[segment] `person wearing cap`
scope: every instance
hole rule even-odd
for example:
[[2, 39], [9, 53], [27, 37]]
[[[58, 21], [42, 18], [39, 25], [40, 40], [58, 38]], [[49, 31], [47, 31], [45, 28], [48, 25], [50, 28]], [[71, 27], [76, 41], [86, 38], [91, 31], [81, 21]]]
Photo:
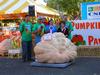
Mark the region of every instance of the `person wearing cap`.
[[40, 17], [37, 18], [37, 23], [35, 25], [34, 23], [33, 32], [35, 35], [35, 43], [36, 45], [39, 41], [40, 43], [41, 37], [45, 32], [45, 26], [42, 22], [42, 18]]
[[19, 27], [22, 38], [22, 59], [25, 63], [25, 61], [29, 61], [32, 60], [32, 30], [33, 32], [32, 28], [33, 28], [31, 21], [30, 23], [30, 19], [29, 15], [26, 15], [25, 18], [25, 20], [21, 22], [20, 26]]

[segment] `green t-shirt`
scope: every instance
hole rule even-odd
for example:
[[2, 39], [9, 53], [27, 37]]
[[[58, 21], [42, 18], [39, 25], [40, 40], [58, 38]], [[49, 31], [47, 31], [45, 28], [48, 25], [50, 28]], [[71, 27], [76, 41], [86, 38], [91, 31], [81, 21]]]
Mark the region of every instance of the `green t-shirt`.
[[[70, 28], [68, 29], [72, 31], [74, 30], [74, 29], [71, 22], [70, 21], [66, 21], [66, 27]], [[68, 37], [71, 41], [72, 37], [72, 36], [70, 32]]]
[[35, 24], [34, 24], [33, 28], [33, 32], [38, 30], [41, 26], [43, 27], [42, 30], [42, 32], [35, 34], [38, 35], [44, 34], [44, 33], [46, 29], [44, 24], [41, 24], [37, 23]]
[[[33, 27], [31, 22], [27, 22], [23, 21], [24, 22], [21, 22], [20, 26], [20, 30], [22, 37], [22, 41], [32, 41], [32, 33], [33, 29], [32, 31]], [[28, 32], [26, 30], [27, 28]]]

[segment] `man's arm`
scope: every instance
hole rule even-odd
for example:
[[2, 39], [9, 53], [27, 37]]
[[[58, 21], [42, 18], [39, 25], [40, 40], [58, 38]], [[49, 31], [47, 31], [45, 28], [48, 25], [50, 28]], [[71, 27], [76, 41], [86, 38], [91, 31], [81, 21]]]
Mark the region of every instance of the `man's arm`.
[[36, 34], [40, 32], [41, 30], [41, 28], [37, 29], [37, 24], [34, 24], [33, 28], [32, 29], [33, 34]]

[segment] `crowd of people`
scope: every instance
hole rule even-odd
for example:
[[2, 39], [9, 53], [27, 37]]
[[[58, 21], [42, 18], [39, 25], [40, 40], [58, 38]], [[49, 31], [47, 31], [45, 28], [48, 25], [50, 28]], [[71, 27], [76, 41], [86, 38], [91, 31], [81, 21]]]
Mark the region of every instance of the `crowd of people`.
[[28, 15], [26, 15], [25, 20], [21, 22], [19, 28], [21, 33], [22, 39], [22, 57], [23, 61], [28, 61], [32, 60], [32, 54], [33, 46], [32, 39], [32, 35], [35, 35], [35, 43], [34, 41], [35, 45], [39, 42], [40, 42], [42, 35], [45, 34], [50, 33], [61, 32], [67, 37], [65, 38], [69, 38], [71, 41], [72, 36], [71, 38], [71, 31], [73, 31], [73, 27], [70, 21], [70, 16], [65, 16], [63, 20], [62, 21], [58, 20], [56, 20], [55, 24], [53, 20], [54, 19], [49, 19], [51, 20], [47, 21], [46, 18], [39, 17], [37, 18], [37, 22], [34, 24], [33, 25], [30, 21], [30, 16]]

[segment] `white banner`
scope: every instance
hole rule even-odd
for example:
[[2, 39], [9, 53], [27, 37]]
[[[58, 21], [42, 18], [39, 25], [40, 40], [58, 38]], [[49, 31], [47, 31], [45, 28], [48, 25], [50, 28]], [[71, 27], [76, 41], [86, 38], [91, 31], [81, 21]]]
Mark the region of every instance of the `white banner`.
[[97, 45], [95, 46], [99, 45], [100, 47], [100, 20], [79, 20], [75, 21], [72, 21], [72, 24], [74, 28], [74, 31], [72, 31], [72, 35], [81, 35], [85, 41], [86, 43], [86, 45], [91, 45], [92, 46]]

